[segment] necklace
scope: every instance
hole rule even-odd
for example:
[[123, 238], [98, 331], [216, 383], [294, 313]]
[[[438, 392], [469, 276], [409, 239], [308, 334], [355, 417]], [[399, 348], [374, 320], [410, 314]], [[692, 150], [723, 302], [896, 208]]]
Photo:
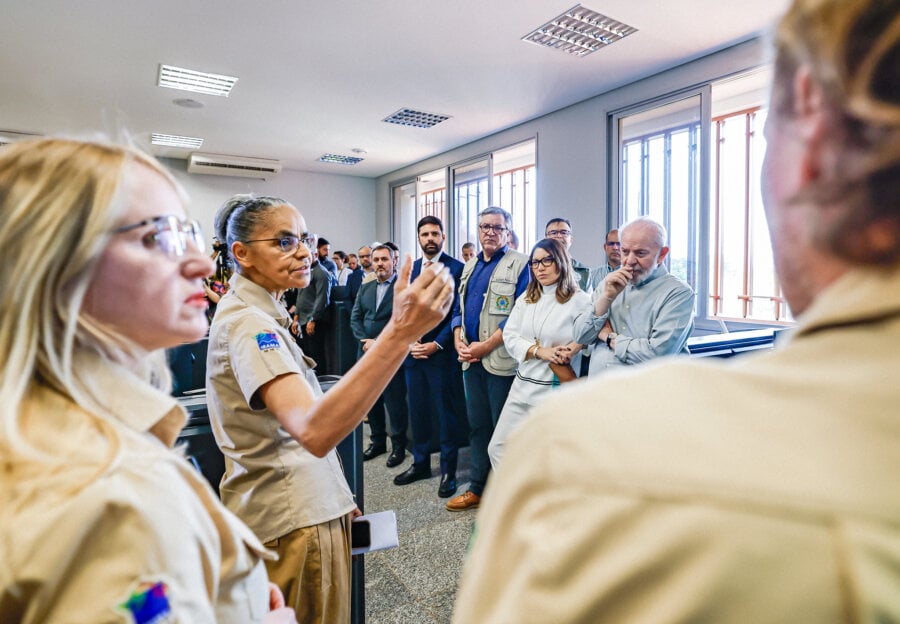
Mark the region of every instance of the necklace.
[[[559, 304], [555, 296], [555, 288], [551, 293], [543, 292], [541, 299], [534, 303], [534, 308], [532, 314], [532, 330], [534, 337], [534, 343], [537, 347], [541, 347], [540, 334], [542, 336], [543, 328], [555, 308]], [[539, 328], [535, 329], [537, 313], [537, 308], [540, 302], [543, 297], [549, 295], [554, 298], [548, 307], [548, 310], [541, 323]]]

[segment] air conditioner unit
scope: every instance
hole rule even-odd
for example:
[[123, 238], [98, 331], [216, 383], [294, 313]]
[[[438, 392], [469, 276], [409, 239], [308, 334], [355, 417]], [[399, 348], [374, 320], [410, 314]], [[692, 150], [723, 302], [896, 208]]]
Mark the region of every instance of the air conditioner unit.
[[200, 153], [196, 151], [189, 156], [187, 169], [189, 173], [214, 175], [247, 177], [263, 179], [267, 179], [279, 173], [282, 168], [280, 161], [268, 159]]

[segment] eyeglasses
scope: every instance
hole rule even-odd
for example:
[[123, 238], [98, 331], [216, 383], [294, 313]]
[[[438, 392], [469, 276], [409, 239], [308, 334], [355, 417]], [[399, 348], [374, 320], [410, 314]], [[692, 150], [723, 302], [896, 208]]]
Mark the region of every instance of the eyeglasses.
[[606, 242], [605, 244], [606, 246], [619, 248], [621, 247], [621, 243], [619, 242]]
[[555, 264], [556, 264], [556, 260], [550, 256], [546, 256], [542, 258], [530, 260], [528, 264], [529, 264], [532, 269], [536, 269], [539, 265], [547, 268]]
[[156, 247], [171, 259], [183, 256], [187, 249], [188, 242], [192, 243], [199, 252], [204, 253], [206, 248], [204, 238], [199, 223], [195, 220], [185, 220], [173, 215], [166, 215], [146, 219], [140, 222], [123, 226], [115, 229], [113, 233], [122, 233], [146, 226], [151, 225], [155, 228], [142, 237], [143, 244], [148, 248]]
[[478, 225], [480, 231], [485, 234], [493, 233], [496, 234], [501, 234], [507, 230], [506, 226], [485, 224]]
[[562, 237], [571, 236], [571, 230], [563, 229], [565, 230], [550, 230], [546, 232], [546, 237], [553, 238], [558, 236]]
[[300, 246], [302, 244], [308, 248], [315, 244], [316, 239], [315, 236], [308, 233], [304, 233], [299, 236], [293, 235], [287, 235], [279, 237], [247, 240], [242, 242], [249, 243], [277, 241], [282, 252], [288, 255], [296, 253]]

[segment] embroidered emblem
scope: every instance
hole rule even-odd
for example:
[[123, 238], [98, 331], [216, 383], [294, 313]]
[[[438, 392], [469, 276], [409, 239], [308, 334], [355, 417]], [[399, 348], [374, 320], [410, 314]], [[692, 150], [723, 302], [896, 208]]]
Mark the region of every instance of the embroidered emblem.
[[510, 297], [503, 295], [498, 295], [495, 301], [495, 305], [496, 309], [502, 312], [509, 310], [510, 306]]
[[131, 615], [135, 624], [161, 624], [172, 621], [172, 614], [168, 596], [169, 588], [163, 581], [150, 581], [148, 582], [140, 582], [135, 588], [128, 599], [118, 606], [122, 610]]
[[279, 349], [280, 345], [277, 334], [273, 332], [260, 332], [255, 337], [260, 351], [266, 351]]

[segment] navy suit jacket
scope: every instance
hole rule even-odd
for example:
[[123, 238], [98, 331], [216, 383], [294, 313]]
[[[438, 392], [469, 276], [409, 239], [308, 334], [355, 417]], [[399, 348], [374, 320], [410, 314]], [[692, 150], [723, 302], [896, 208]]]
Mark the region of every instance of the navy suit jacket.
[[349, 301], [355, 301], [362, 283], [365, 273], [359, 266], [358, 268], [349, 275], [347, 282], [347, 286], [349, 290]]
[[[455, 282], [454, 299], [450, 309], [445, 317], [437, 326], [422, 337], [419, 342], [423, 343], [436, 342], [444, 349], [434, 354], [430, 359], [443, 354], [450, 355], [455, 362], [456, 356], [451, 325], [452, 312], [457, 304], [459, 295], [458, 291], [464, 264], [443, 251], [437, 260], [449, 268]], [[420, 258], [414, 262], [411, 274], [411, 281], [416, 279], [420, 275], [424, 259]], [[417, 360], [410, 355], [406, 358], [404, 365], [409, 367], [423, 361]]]

